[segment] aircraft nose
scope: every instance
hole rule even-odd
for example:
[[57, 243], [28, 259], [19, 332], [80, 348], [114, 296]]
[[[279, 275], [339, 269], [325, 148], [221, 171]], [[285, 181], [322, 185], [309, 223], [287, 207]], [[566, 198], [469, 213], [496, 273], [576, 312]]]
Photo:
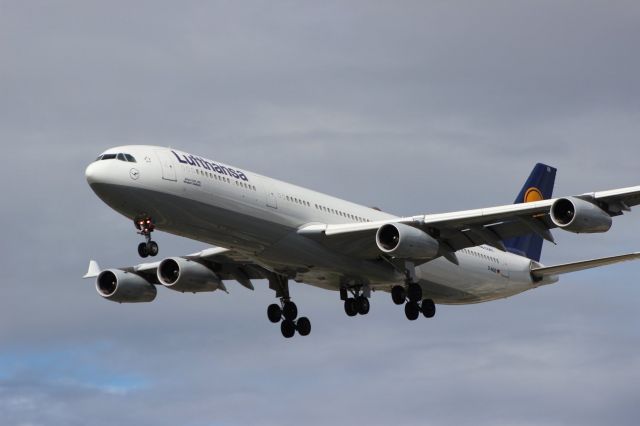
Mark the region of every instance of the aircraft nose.
[[97, 183], [101, 183], [105, 181], [105, 173], [104, 166], [98, 162], [90, 163], [86, 169], [85, 174], [86, 179], [89, 185], [92, 185]]

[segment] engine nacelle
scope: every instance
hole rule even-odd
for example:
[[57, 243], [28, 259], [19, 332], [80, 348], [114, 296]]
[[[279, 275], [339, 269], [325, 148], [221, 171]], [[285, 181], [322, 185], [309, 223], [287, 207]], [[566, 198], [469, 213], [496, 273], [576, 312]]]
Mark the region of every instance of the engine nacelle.
[[175, 291], [196, 293], [203, 292], [211, 292], [216, 290], [222, 286], [220, 278], [210, 269], [200, 263], [182, 258], [176, 257], [163, 260], [158, 267], [157, 272], [158, 280], [166, 287]]
[[98, 276], [96, 280], [96, 288], [100, 296], [108, 300], [120, 303], [134, 303], [151, 302], [156, 298], [157, 290], [155, 286], [139, 275], [115, 269], [102, 271]]
[[550, 215], [552, 220], [555, 225], [564, 230], [575, 233], [601, 233], [606, 232], [612, 227], [612, 217], [605, 211], [596, 205], [578, 198], [573, 197], [557, 199], [551, 207]]
[[376, 241], [379, 249], [383, 252], [398, 258], [415, 259], [433, 259], [438, 256], [440, 245], [437, 240], [422, 230], [403, 224], [386, 224], [379, 228], [376, 235]]

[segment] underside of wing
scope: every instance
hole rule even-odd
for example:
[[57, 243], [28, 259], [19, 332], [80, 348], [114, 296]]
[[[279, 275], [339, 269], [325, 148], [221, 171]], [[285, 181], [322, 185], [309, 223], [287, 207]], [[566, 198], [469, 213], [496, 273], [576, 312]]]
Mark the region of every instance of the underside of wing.
[[154, 299], [157, 293], [156, 286], [161, 285], [172, 290], [185, 293], [191, 293], [210, 292], [218, 290], [227, 291], [224, 281], [234, 281], [251, 290], [255, 289], [251, 280], [267, 278], [272, 280], [273, 274], [269, 270], [252, 259], [236, 251], [219, 248], [213, 248], [186, 256], [167, 258], [159, 262], [147, 263], [126, 267], [101, 270], [95, 261], [90, 262], [89, 271], [83, 278], [96, 278], [96, 289], [102, 297], [116, 302], [125, 303], [148, 302]]

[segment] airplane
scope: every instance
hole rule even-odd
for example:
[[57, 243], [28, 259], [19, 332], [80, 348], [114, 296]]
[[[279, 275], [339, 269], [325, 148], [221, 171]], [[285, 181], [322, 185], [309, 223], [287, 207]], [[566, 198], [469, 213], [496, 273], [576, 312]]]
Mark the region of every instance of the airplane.
[[557, 169], [537, 163], [513, 204], [472, 210], [400, 217], [188, 153], [175, 149], [156, 146], [134, 145], [108, 149], [86, 168], [86, 180], [101, 201], [133, 222], [144, 241], [138, 245], [138, 254], [143, 258], [158, 256], [160, 246], [151, 238], [155, 229], [212, 245], [201, 252], [121, 268], [101, 269], [93, 259], [84, 278], [94, 278], [97, 291], [105, 300], [121, 303], [153, 302], [159, 286], [183, 293], [228, 292], [225, 282], [234, 281], [253, 291], [253, 280], [266, 280], [278, 301], [267, 308], [267, 320], [279, 325], [283, 337], [306, 336], [311, 332], [311, 320], [299, 315], [289, 287], [290, 280], [337, 292], [349, 317], [368, 314], [372, 292], [388, 292], [396, 305], [403, 305], [407, 320], [435, 317], [437, 305], [465, 305], [506, 298], [558, 281], [560, 275], [640, 258], [640, 252], [547, 267], [540, 263], [543, 241], [555, 243], [551, 230], [556, 228], [573, 233], [607, 233], [614, 219], [640, 203], [640, 186], [552, 199]]

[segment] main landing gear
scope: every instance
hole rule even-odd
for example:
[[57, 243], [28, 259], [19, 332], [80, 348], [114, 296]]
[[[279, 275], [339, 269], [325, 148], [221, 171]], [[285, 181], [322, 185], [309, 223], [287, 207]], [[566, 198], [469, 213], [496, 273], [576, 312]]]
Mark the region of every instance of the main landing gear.
[[436, 307], [434, 301], [430, 299], [422, 299], [423, 295], [422, 289], [419, 284], [410, 282], [405, 286], [394, 286], [391, 293], [393, 302], [397, 305], [405, 304], [405, 314], [408, 320], [413, 321], [417, 320], [421, 313], [427, 318], [433, 318], [436, 313]]
[[272, 324], [281, 323], [281, 333], [286, 338], [292, 338], [296, 332], [302, 336], [306, 336], [310, 334], [311, 330], [311, 321], [306, 317], [302, 317], [298, 318], [298, 310], [296, 304], [289, 299], [282, 298], [280, 305], [276, 304], [270, 305], [267, 310], [267, 315]]
[[306, 317], [302, 317], [298, 318], [298, 309], [295, 303], [291, 300], [288, 283], [288, 277], [285, 275], [273, 274], [268, 277], [269, 281], [269, 287], [276, 292], [276, 297], [280, 299], [280, 304], [273, 304], [268, 307], [267, 314], [269, 321], [275, 324], [280, 323], [281, 332], [284, 337], [288, 339], [293, 337], [297, 333], [302, 336], [308, 336], [311, 331], [311, 321]]
[[367, 315], [370, 310], [370, 304], [369, 300], [363, 293], [360, 288], [351, 291], [353, 297], [349, 297], [349, 290], [343, 287], [340, 292], [341, 294], [341, 298], [344, 302], [344, 308], [345, 312], [349, 317], [353, 317], [357, 315]]
[[155, 228], [152, 218], [146, 217], [134, 221], [135, 226], [138, 230], [138, 234], [145, 237], [145, 242], [140, 243], [138, 246], [138, 253], [142, 258], [146, 258], [150, 256], [155, 257], [159, 252], [159, 247], [157, 243], [151, 239], [151, 234]]

